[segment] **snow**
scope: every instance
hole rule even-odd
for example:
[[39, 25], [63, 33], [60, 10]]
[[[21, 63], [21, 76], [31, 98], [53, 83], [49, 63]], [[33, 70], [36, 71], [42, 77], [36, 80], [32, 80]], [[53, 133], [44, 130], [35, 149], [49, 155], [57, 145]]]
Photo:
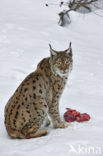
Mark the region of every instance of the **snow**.
[[[92, 156], [97, 155], [103, 155], [103, 71], [103, 18], [92, 13], [84, 15], [74, 12], [70, 14], [72, 21], [71, 25], [64, 27], [60, 27], [57, 23], [59, 19], [57, 14], [60, 10], [59, 5], [49, 5], [49, 7], [45, 7], [45, 3], [49, 2], [51, 1], [31, 0], [1, 0], [0, 3], [0, 156], [35, 156], [33, 155], [40, 156], [67, 156], [88, 155]], [[72, 42], [73, 52], [73, 58], [74, 62], [73, 66], [73, 70], [68, 80], [68, 82], [61, 99], [60, 104], [60, 108], [61, 118], [63, 118], [63, 114], [67, 107], [73, 108], [81, 112], [86, 112], [91, 115], [91, 120], [87, 122], [81, 123], [73, 122], [68, 128], [64, 129], [53, 129], [51, 125], [49, 129], [50, 132], [47, 136], [28, 140], [12, 139], [8, 137], [4, 124], [4, 108], [9, 98], [13, 94], [17, 87], [21, 82], [28, 74], [36, 69], [37, 64], [41, 59], [50, 55], [49, 48], [48, 44], [51, 43], [52, 47], [57, 50], [63, 50], [68, 48], [70, 40]], [[59, 3], [55, 0], [53, 0], [52, 3]], [[90, 147], [94, 150], [89, 151]], [[100, 13], [103, 13], [101, 10]], [[82, 151], [79, 150], [82, 148]], [[99, 13], [99, 9], [97, 12]]]

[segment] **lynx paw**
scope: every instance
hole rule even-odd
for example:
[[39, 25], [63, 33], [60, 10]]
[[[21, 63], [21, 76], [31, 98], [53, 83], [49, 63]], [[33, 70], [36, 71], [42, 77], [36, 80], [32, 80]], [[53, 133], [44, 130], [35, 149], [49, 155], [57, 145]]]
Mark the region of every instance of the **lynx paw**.
[[59, 122], [61, 123], [56, 123], [54, 126], [54, 128], [64, 128], [68, 127], [68, 123], [64, 121]]

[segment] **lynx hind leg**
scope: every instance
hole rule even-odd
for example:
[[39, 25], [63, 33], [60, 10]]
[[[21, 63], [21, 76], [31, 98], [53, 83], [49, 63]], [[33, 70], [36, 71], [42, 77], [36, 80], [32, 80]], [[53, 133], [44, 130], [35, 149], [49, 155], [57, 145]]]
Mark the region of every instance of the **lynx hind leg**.
[[27, 139], [39, 137], [44, 136], [48, 134], [48, 130], [49, 129], [45, 128], [44, 124], [40, 124], [39, 126], [33, 125], [32, 128], [29, 129], [27, 134], [25, 138]]
[[[44, 127], [43, 124], [42, 125], [39, 121], [38, 123], [33, 125], [30, 123], [25, 126], [22, 131], [22, 132], [25, 136], [26, 139], [34, 138], [44, 136], [48, 134], [47, 128]], [[43, 127], [42, 128], [42, 126], [43, 126]]]
[[8, 128], [7, 129], [8, 134], [11, 138], [15, 138], [13, 139], [17, 138], [21, 138], [21, 139], [25, 138], [25, 135], [18, 131], [14, 129]]
[[38, 129], [38, 131], [36, 133], [32, 132], [27, 135], [26, 138], [27, 139], [39, 137], [44, 136], [48, 134], [48, 132], [46, 128], [42, 128]]
[[[44, 119], [46, 121], [45, 124], [41, 124], [40, 127], [36, 127], [35, 125], [28, 131], [28, 134], [26, 135], [26, 137], [25, 137], [26, 139], [30, 139], [31, 138], [41, 137], [41, 136], [44, 136], [48, 134], [48, 129], [46, 128], [47, 126], [49, 126], [50, 123], [50, 120], [48, 119], [48, 116], [46, 120]], [[46, 126], [46, 127], [45, 127]]]
[[[8, 135], [9, 133], [9, 136], [13, 138], [26, 139], [34, 138], [44, 136], [48, 134], [48, 132], [46, 128], [41, 128], [37, 130], [38, 129], [34, 129], [37, 127], [33, 126], [29, 131], [28, 135], [27, 133], [26, 135], [21, 133], [21, 132], [14, 130], [9, 130]], [[36, 132], [35, 133], [35, 131], [36, 131]]]

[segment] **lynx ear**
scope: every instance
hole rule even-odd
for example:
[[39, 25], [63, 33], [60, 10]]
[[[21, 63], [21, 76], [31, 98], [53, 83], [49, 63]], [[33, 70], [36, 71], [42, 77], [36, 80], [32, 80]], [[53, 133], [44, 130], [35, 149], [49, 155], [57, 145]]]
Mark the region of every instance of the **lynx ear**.
[[52, 56], [56, 56], [57, 55], [56, 51], [52, 49], [51, 45], [49, 44], [51, 55]]
[[66, 53], [72, 57], [72, 50], [71, 43], [70, 41], [69, 47], [66, 51]]

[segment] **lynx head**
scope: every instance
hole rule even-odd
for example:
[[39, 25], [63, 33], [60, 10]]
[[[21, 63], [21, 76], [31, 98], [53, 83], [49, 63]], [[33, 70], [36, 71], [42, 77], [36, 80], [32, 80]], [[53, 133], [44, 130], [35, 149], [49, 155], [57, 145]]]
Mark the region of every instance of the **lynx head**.
[[65, 77], [69, 75], [68, 74], [72, 69], [72, 61], [73, 63], [72, 58], [72, 52], [71, 43], [70, 41], [69, 48], [63, 51], [57, 51], [53, 50], [50, 44], [49, 44], [51, 56], [50, 59], [51, 71], [52, 69], [53, 74], [58, 75], [61, 77]]

